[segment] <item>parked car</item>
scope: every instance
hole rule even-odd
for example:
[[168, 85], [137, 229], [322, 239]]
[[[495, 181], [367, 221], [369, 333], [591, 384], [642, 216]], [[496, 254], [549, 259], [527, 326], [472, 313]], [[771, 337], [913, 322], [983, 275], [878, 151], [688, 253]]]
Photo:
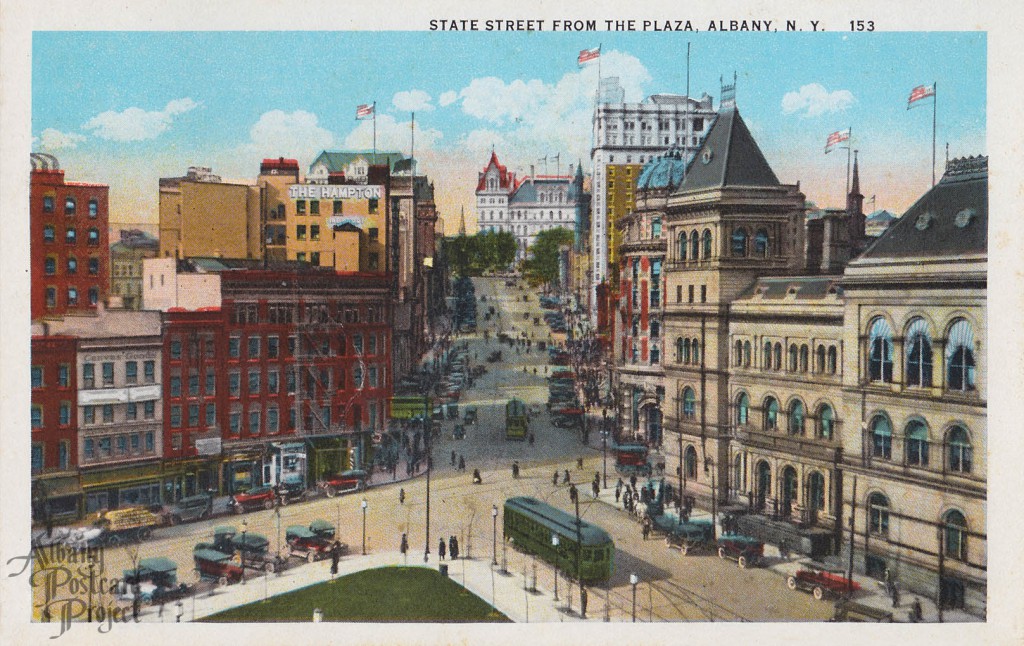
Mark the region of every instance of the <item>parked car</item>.
[[465, 412], [463, 421], [465, 425], [477, 424], [478, 415], [476, 406], [468, 406]]
[[841, 596], [852, 593], [860, 589], [859, 584], [846, 577], [844, 573], [830, 571], [823, 566], [817, 566], [809, 564], [787, 578], [787, 587], [791, 590], [801, 589], [811, 591], [815, 599], [820, 600], [827, 594], [835, 596]]
[[284, 480], [277, 485], [275, 489], [276, 500], [280, 501], [281, 505], [286, 505], [294, 501], [303, 501], [306, 497], [307, 491], [300, 477], [293, 477]]
[[166, 524], [173, 525], [205, 519], [212, 513], [212, 496], [205, 494], [202, 494], [183, 498], [176, 503], [164, 507], [160, 514]]
[[299, 524], [286, 528], [286, 539], [288, 555], [304, 559], [311, 564], [316, 560], [329, 557], [332, 549], [332, 544], [331, 540], [321, 537], [307, 527]]
[[233, 495], [229, 501], [229, 506], [233, 507], [235, 512], [240, 514], [244, 512], [260, 508], [267, 509], [272, 509], [275, 501], [275, 493], [273, 488], [269, 486], [259, 486], [244, 492]]
[[194, 548], [193, 557], [199, 579], [216, 581], [221, 586], [236, 583], [241, 580], [243, 572], [242, 568], [235, 560], [233, 554], [221, 552], [204, 543], [200, 543]]
[[116, 545], [127, 542], [133, 542], [147, 539], [151, 534], [153, 529], [161, 524], [161, 518], [147, 508], [139, 506], [133, 506], [110, 510], [104, 510], [97, 513], [92, 531], [84, 531], [81, 538], [88, 546], [101, 545]]
[[363, 491], [366, 487], [366, 481], [368, 474], [366, 471], [353, 469], [344, 471], [339, 474], [331, 476], [327, 476], [318, 482], [318, 487], [329, 497], [333, 497], [339, 493], [343, 493], [353, 491]]
[[677, 524], [666, 534], [666, 543], [669, 547], [678, 548], [683, 556], [695, 550], [710, 549], [712, 542], [713, 527], [710, 520], [697, 520]]
[[163, 603], [186, 596], [190, 591], [190, 587], [184, 583], [179, 583], [177, 579], [177, 563], [165, 557], [142, 558], [134, 569], [123, 570], [123, 577], [117, 587], [117, 599], [132, 602], [137, 592], [141, 602], [154, 604]]
[[452, 438], [456, 440], [464, 439], [466, 435], [465, 430], [463, 425], [456, 425], [453, 431]]
[[718, 541], [718, 554], [721, 559], [729, 558], [737, 561], [740, 568], [745, 568], [749, 565], [755, 566], [759, 564], [763, 557], [764, 543], [753, 538], [738, 534], [723, 534]]
[[309, 529], [322, 538], [327, 539], [334, 540], [336, 533], [335, 526], [328, 521], [321, 519], [316, 519], [309, 524]]

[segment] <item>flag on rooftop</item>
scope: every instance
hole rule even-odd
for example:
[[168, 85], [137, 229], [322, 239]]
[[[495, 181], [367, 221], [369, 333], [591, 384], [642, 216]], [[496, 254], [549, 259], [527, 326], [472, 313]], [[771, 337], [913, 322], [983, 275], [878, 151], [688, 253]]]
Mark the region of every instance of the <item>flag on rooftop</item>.
[[581, 50], [578, 57], [578, 65], [582, 65], [600, 57], [600, 45], [599, 47], [590, 49]]
[[850, 128], [849, 128], [831, 133], [827, 139], [825, 150], [825, 154], [829, 153], [839, 144], [849, 140], [851, 132]]
[[357, 106], [356, 115], [356, 119], [364, 119], [373, 116], [375, 111], [375, 104], [364, 104]]
[[930, 85], [923, 85], [913, 88], [909, 97], [907, 108], [908, 110], [915, 106], [915, 103], [926, 98], [935, 96], [935, 87], [934, 83]]

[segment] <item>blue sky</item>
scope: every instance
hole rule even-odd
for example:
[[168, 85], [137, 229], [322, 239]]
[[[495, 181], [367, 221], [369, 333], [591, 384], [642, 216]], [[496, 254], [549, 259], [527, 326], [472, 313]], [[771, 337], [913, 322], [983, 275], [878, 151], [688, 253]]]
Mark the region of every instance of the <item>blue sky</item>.
[[690, 90], [695, 97], [708, 92], [718, 106], [721, 76], [738, 72], [738, 107], [783, 182], [799, 182], [806, 196], [822, 205], [842, 205], [845, 185], [845, 153], [823, 155], [824, 141], [830, 132], [852, 126], [861, 161], [862, 190], [879, 207], [900, 213], [931, 184], [931, 106], [906, 111], [906, 98], [914, 85], [938, 82], [939, 174], [947, 140], [952, 156], [985, 153], [986, 43], [983, 33], [765, 34], [327, 32], [36, 32], [33, 39], [32, 131], [35, 149], [55, 153], [71, 179], [110, 183], [112, 221], [156, 223], [157, 178], [182, 174], [189, 165], [207, 165], [226, 178], [253, 178], [263, 156], [296, 156], [305, 167], [319, 150], [370, 147], [372, 124], [353, 120], [356, 104], [377, 101], [378, 148], [409, 150], [410, 111], [416, 110], [416, 156], [435, 183], [442, 213], [453, 226], [463, 205], [470, 214], [476, 177], [493, 145], [504, 164], [523, 173], [542, 156], [558, 154], [589, 169], [590, 119], [598, 66], [577, 67], [575, 58], [580, 50], [602, 44], [602, 76], [619, 76], [632, 102], [657, 92], [685, 93], [687, 41], [692, 43]]

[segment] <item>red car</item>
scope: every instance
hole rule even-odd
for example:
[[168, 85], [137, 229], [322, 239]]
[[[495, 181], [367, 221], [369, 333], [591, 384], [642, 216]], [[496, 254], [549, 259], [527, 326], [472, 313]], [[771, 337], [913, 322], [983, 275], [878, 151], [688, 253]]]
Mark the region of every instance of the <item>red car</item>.
[[787, 586], [792, 590], [800, 589], [811, 590], [815, 599], [820, 600], [828, 593], [836, 596], [840, 596], [854, 592], [860, 589], [859, 584], [846, 577], [844, 574], [811, 567], [801, 569], [794, 575], [787, 577]]
[[286, 539], [288, 546], [288, 555], [302, 558], [311, 563], [319, 559], [330, 557], [333, 546], [333, 542], [311, 531], [307, 526], [289, 526], [286, 531]]
[[234, 507], [235, 512], [240, 514], [246, 511], [262, 508], [268, 510], [273, 508], [275, 500], [275, 494], [273, 488], [269, 486], [259, 486], [242, 493], [235, 494], [231, 499], [229, 504]]
[[348, 470], [336, 475], [326, 477], [322, 480], [318, 482], [318, 487], [323, 490], [328, 497], [334, 497], [336, 494], [349, 491], [363, 491], [366, 487], [367, 472], [362, 470]]

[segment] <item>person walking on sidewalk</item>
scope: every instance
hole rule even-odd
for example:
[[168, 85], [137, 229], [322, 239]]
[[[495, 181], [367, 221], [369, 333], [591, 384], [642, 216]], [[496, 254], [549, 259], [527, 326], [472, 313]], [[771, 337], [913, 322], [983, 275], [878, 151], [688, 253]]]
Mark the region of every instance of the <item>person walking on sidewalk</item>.
[[335, 542], [332, 547], [331, 554], [331, 564], [330, 573], [332, 578], [338, 574], [338, 569], [341, 553], [340, 542], [336, 541]]
[[644, 541], [648, 540], [649, 535], [651, 531], [651, 522], [649, 517], [644, 519], [642, 526], [642, 533]]
[[569, 484], [571, 481], [569, 469], [565, 469], [564, 472], [563, 484]]
[[620, 499], [621, 493], [621, 489], [620, 487], [616, 487], [615, 492], [615, 503], [618, 504]]
[[465, 471], [466, 466], [464, 456], [460, 454], [458, 460], [458, 470], [461, 471]]
[[400, 504], [404, 504], [405, 498], [405, 493], [404, 488], [400, 488], [399, 497]]
[[559, 475], [557, 470], [556, 470], [553, 475], [552, 483], [554, 487], [558, 485], [558, 479]]
[[451, 453], [451, 466], [456, 466], [457, 460], [456, 452], [453, 450]]
[[438, 554], [440, 560], [444, 560], [446, 553], [446, 545], [445, 541], [442, 536], [439, 541], [438, 548]]
[[600, 488], [598, 483], [599, 482], [595, 480], [592, 484], [592, 488], [593, 498], [596, 499], [599, 497], [600, 492]]
[[580, 591], [581, 618], [585, 619], [587, 610], [588, 596], [586, 588], [581, 586]]
[[453, 534], [449, 539], [449, 554], [451, 559], [454, 560], [458, 558], [459, 552], [459, 547], [457, 538]]

